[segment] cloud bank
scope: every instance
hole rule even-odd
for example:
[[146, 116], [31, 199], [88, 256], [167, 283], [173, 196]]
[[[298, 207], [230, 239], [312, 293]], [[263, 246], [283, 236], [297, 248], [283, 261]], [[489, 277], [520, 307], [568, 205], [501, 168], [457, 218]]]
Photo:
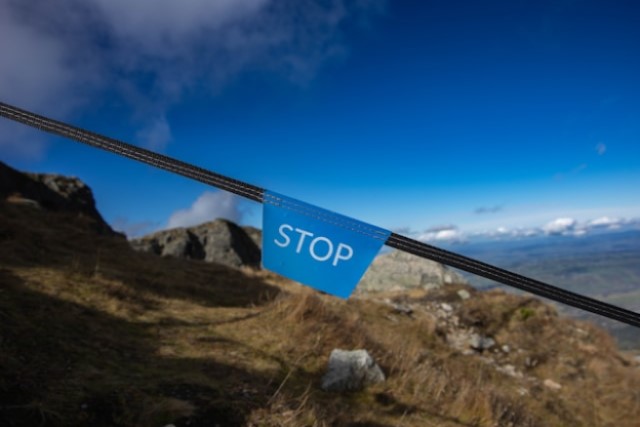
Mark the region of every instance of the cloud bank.
[[[0, 51], [4, 55], [0, 65], [0, 100], [65, 119], [90, 103], [109, 102], [122, 107], [138, 129], [138, 143], [154, 148], [163, 148], [171, 139], [171, 129], [166, 114], [187, 96], [219, 93], [229, 82], [243, 73], [255, 71], [271, 73], [296, 84], [307, 84], [325, 64], [345, 57], [349, 53], [344, 34], [346, 25], [365, 27], [368, 22], [384, 11], [384, 0], [180, 0], [61, 0], [54, 2], [46, 0], [0, 0]], [[18, 136], [1, 121], [0, 147], [3, 151], [17, 147]]]
[[600, 231], [609, 231], [627, 229], [640, 229], [640, 218], [627, 219], [623, 218], [613, 218], [605, 216], [581, 222], [572, 217], [562, 217], [554, 219], [539, 227], [521, 227], [517, 228], [499, 227], [495, 229], [475, 232], [465, 232], [455, 225], [446, 225], [433, 227], [421, 232], [412, 230], [408, 227], [398, 228], [395, 232], [399, 233], [423, 242], [458, 243], [479, 239], [489, 239], [494, 240], [503, 239], [521, 239], [542, 236], [564, 236], [579, 237]]
[[567, 217], [562, 218], [558, 218], [546, 224], [541, 228], [543, 232], [548, 235], [552, 235], [569, 234], [574, 231], [575, 231], [577, 223], [575, 219]]

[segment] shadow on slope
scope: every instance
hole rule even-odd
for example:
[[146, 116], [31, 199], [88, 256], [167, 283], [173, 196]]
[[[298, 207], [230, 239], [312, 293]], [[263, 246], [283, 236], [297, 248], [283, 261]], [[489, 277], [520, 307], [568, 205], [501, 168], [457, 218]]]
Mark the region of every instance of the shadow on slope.
[[92, 229], [90, 218], [67, 213], [53, 213], [26, 206], [17, 206], [0, 201], [0, 264], [23, 268], [44, 267], [59, 271], [69, 276], [88, 280], [98, 276], [105, 281], [118, 281], [130, 288], [129, 295], [151, 295], [188, 300], [209, 306], [224, 306], [235, 307], [261, 304], [274, 298], [280, 290], [256, 277], [250, 277], [239, 271], [221, 265], [168, 258], [159, 259], [154, 255], [135, 252], [122, 237], [97, 235]]
[[213, 422], [223, 425], [243, 425], [248, 411], [264, 403], [259, 398], [247, 400], [233, 398], [233, 388], [244, 382], [259, 387], [269, 387], [269, 381], [258, 374], [213, 360], [176, 358], [161, 355], [156, 324], [128, 321], [82, 305], [58, 299], [31, 289], [18, 277], [5, 270], [0, 270], [1, 293], [0, 306], [2, 349], [0, 353], [0, 424], [9, 426], [58, 425], [126, 426], [141, 425], [165, 425], [181, 417], [189, 417], [191, 426], [208, 425]]

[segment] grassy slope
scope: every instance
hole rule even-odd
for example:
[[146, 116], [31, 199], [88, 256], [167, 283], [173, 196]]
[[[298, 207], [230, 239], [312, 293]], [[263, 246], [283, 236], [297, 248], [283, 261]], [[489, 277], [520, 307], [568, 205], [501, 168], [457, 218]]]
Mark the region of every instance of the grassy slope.
[[[640, 281], [640, 234], [636, 231], [591, 236], [580, 238], [559, 238], [543, 243], [505, 242], [466, 248], [469, 255], [522, 274], [616, 305], [635, 311], [640, 311], [640, 291], [637, 286]], [[615, 337], [620, 347], [629, 350], [640, 350], [640, 332], [634, 327], [562, 305], [557, 305], [562, 312], [578, 319], [594, 322], [606, 329]], [[497, 288], [509, 289], [490, 280], [464, 273], [465, 278], [480, 289]]]
[[[0, 204], [0, 425], [163, 426], [173, 421], [178, 426], [248, 425], [265, 426], [337, 425], [342, 426], [633, 426], [640, 417], [640, 371], [617, 352], [608, 336], [593, 327], [558, 318], [552, 309], [534, 300], [501, 293], [478, 294], [464, 303], [456, 301], [454, 289], [426, 295], [401, 296], [405, 303], [419, 307], [412, 316], [397, 315], [386, 304], [363, 300], [338, 301], [265, 272], [238, 271], [215, 265], [152, 256], [133, 252], [125, 241], [91, 234], [83, 218], [43, 212], [32, 208]], [[339, 394], [321, 392], [318, 386], [330, 351], [334, 348], [368, 348], [388, 375], [388, 382], [359, 393]], [[431, 312], [441, 299], [455, 305], [461, 322], [510, 345], [515, 351], [500, 355], [464, 355], [451, 349], [445, 342], [446, 326]], [[497, 372], [494, 363], [512, 364], [525, 375], [519, 379]], [[540, 384], [547, 377], [564, 384], [561, 391], [550, 390]]]

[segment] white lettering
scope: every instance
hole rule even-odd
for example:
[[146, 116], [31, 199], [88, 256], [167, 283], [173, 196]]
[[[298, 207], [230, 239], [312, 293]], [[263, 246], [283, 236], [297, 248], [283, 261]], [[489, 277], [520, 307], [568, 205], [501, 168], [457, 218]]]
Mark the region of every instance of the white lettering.
[[308, 236], [313, 236], [313, 233], [297, 228], [294, 230], [299, 233], [300, 233], [300, 239], [297, 246], [296, 251], [296, 253], [300, 253], [305, 239]]
[[[339, 260], [343, 260], [346, 261], [352, 258], [353, 254], [353, 250], [351, 246], [341, 243], [339, 243], [336, 253], [336, 255], [333, 261], [333, 266], [337, 266]], [[346, 253], [343, 254], [342, 250], [346, 250]]]
[[279, 231], [280, 235], [286, 240], [284, 242], [280, 242], [276, 239], [274, 239], [274, 243], [283, 248], [288, 246], [291, 241], [290, 237], [286, 234], [285, 234], [284, 230], [287, 229], [292, 232], [293, 228], [293, 227], [287, 224], [283, 224], [279, 227]]
[[[328, 237], [320, 236], [314, 238], [314, 233], [299, 228], [295, 228], [288, 224], [281, 224], [278, 230], [281, 239], [274, 239], [275, 244], [282, 248], [288, 247], [292, 241], [292, 237], [288, 234], [293, 231], [299, 234], [299, 238], [296, 247], [296, 253], [300, 254], [305, 246], [305, 242], [307, 237], [313, 238], [310, 242], [308, 249], [310, 255], [315, 261], [324, 262], [332, 259], [332, 264], [335, 268], [340, 261], [347, 261], [353, 258], [354, 252], [352, 247], [344, 243], [338, 243], [337, 248], [334, 253], [334, 243]], [[318, 244], [322, 242], [326, 245], [326, 253], [322, 254], [322, 248], [318, 249]]]
[[[318, 237], [313, 239], [310, 245], [309, 250], [311, 255], [314, 259], [318, 261], [323, 262], [327, 260], [332, 256], [333, 252], [333, 244], [328, 238], [324, 237]], [[328, 249], [326, 255], [320, 256], [316, 253], [315, 248], [316, 244], [321, 241], [327, 243]]]

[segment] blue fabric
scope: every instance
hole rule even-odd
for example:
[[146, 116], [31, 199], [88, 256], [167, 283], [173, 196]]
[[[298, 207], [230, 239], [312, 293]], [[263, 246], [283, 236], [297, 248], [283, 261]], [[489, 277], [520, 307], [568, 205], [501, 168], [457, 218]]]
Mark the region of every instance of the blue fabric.
[[353, 219], [273, 192], [266, 191], [264, 197], [263, 222], [263, 267], [309, 286], [346, 299], [352, 292], [375, 256], [390, 235], [389, 231]]

